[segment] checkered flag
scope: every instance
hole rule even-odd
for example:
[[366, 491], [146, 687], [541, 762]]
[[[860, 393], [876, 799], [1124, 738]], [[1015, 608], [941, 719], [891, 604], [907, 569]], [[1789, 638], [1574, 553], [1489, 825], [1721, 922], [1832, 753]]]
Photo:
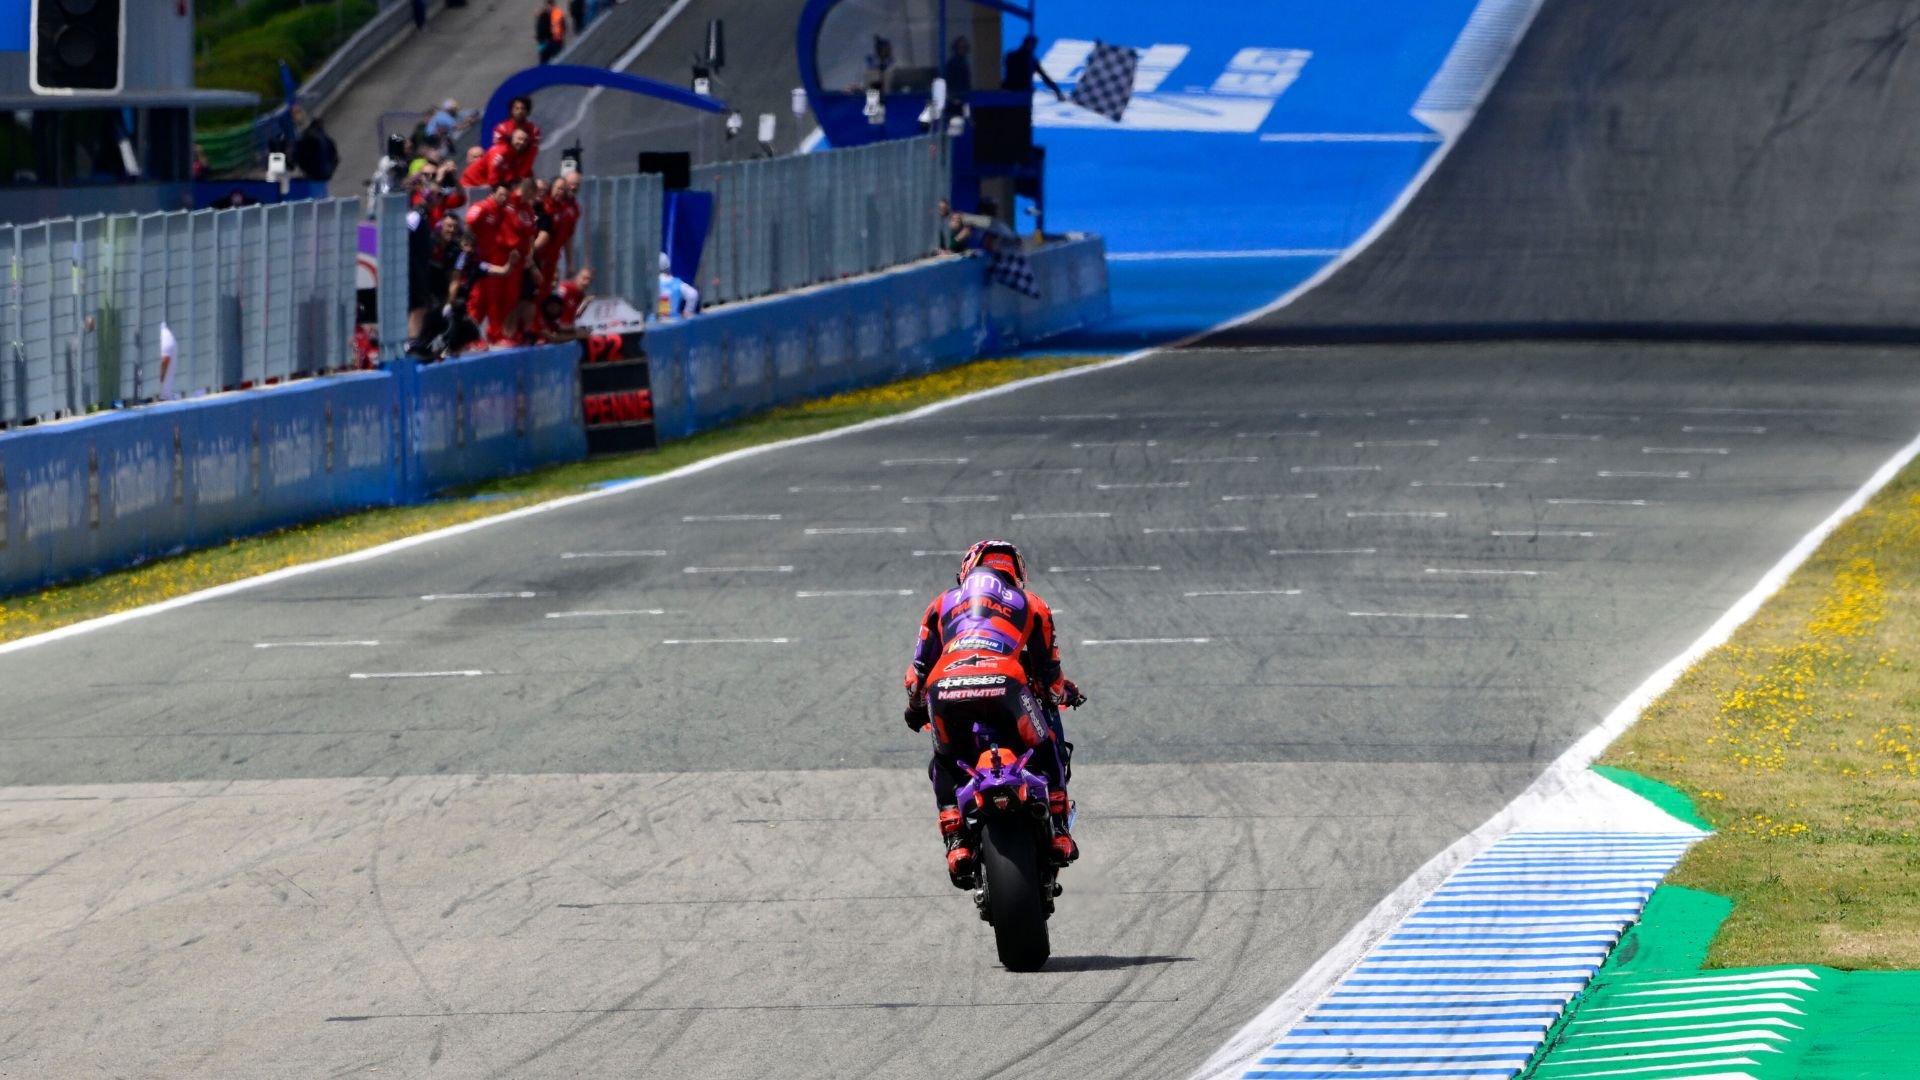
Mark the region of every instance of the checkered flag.
[[1074, 103], [1119, 123], [1131, 99], [1139, 54], [1136, 49], [1096, 42], [1070, 97]]
[[1031, 298], [1037, 299], [1041, 296], [1031, 264], [1018, 240], [1013, 239], [996, 242], [989, 252], [989, 277], [993, 281]]

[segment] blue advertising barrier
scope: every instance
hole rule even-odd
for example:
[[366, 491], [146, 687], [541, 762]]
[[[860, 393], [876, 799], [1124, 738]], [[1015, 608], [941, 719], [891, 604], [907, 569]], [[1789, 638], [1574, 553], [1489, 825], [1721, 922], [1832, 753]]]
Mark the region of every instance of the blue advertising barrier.
[[6, 593], [356, 508], [392, 503], [396, 496], [389, 452], [393, 444], [393, 379], [384, 373], [360, 373], [256, 392], [120, 412], [0, 435], [0, 593]]
[[[396, 360], [383, 371], [344, 375], [0, 433], [0, 596], [353, 509], [418, 501], [447, 488], [586, 456], [578, 344], [489, 352], [428, 365]], [[1030, 254], [1040, 298], [1025, 297], [988, 280], [984, 258], [951, 258], [763, 301], [735, 304], [683, 321], [650, 325], [645, 335], [658, 437], [681, 438], [763, 409], [930, 372], [1096, 323], [1109, 315], [1104, 244], [1096, 237], [1050, 244]]]
[[651, 367], [656, 425], [661, 440], [683, 438], [762, 409], [939, 370], [992, 353], [1010, 351], [1055, 334], [1094, 324], [1109, 315], [1104, 244], [1092, 236], [1049, 245], [1029, 253], [1041, 295], [1033, 299], [988, 281], [984, 258], [947, 259], [785, 297], [733, 305], [686, 320], [648, 326], [645, 342]]
[[586, 455], [578, 382], [577, 344], [488, 353], [421, 368], [403, 361], [382, 372], [355, 373], [197, 400], [132, 409], [0, 434], [0, 596], [354, 509], [419, 501], [446, 488]]

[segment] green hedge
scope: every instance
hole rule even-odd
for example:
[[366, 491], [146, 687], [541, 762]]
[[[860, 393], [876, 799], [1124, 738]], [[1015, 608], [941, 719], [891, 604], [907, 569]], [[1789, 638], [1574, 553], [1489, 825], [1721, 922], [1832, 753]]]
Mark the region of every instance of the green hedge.
[[[195, 78], [200, 87], [247, 91], [260, 94], [263, 110], [283, 99], [277, 64], [286, 60], [298, 82], [320, 66], [341, 44], [376, 14], [376, 0], [342, 0], [298, 6], [298, 0], [249, 0], [241, 5], [202, 17], [195, 31], [205, 46], [196, 55]], [[205, 135], [252, 120], [256, 114], [252, 109], [205, 110], [198, 115], [198, 125]]]

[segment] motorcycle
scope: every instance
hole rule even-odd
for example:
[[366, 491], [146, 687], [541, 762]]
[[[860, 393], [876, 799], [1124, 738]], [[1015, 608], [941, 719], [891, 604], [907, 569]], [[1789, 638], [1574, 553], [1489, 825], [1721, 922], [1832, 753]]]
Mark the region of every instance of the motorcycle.
[[969, 777], [957, 792], [969, 844], [977, 854], [972, 896], [981, 919], [993, 927], [999, 960], [1009, 971], [1024, 972], [1039, 971], [1051, 954], [1047, 922], [1062, 891], [1050, 853], [1053, 827], [1049, 811], [1047, 780], [1025, 768], [1035, 752], [1031, 749], [1018, 754], [993, 742], [994, 733], [976, 723], [973, 727], [976, 744], [988, 746], [971, 766], [961, 762]]

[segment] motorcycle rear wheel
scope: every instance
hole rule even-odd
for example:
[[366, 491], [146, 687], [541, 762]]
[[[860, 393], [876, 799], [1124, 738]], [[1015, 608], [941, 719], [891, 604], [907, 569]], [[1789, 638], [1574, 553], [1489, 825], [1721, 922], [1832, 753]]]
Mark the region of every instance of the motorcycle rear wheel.
[[1008, 970], [1018, 972], [1040, 971], [1050, 954], [1046, 904], [1042, 892], [1040, 854], [1031, 823], [998, 817], [987, 821], [982, 829], [981, 860], [986, 884], [989, 919], [994, 931], [999, 959]]

